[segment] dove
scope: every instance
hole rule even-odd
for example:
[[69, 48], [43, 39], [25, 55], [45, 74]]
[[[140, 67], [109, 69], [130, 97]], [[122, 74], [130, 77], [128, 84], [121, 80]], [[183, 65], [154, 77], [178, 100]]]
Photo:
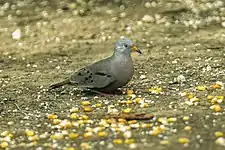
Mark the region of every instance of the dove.
[[98, 61], [83, 68], [74, 73], [67, 79], [61, 82], [51, 85], [50, 84], [50, 89], [52, 89], [57, 88], [66, 84], [69, 84], [78, 86], [78, 87], [87, 89], [99, 92], [107, 93], [111, 93], [115, 91], [119, 88], [125, 85], [131, 80], [134, 73], [133, 61], [132, 60], [131, 53], [133, 52], [142, 53], [140, 49], [137, 48], [133, 42], [129, 39], [125, 37], [123, 37], [118, 40], [115, 45], [114, 52], [111, 56], [105, 59]]

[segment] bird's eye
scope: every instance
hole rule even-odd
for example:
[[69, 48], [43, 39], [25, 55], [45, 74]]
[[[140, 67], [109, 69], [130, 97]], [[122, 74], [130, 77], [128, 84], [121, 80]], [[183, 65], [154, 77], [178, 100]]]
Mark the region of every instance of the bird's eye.
[[127, 48], [129, 46], [126, 44], [123, 45]]

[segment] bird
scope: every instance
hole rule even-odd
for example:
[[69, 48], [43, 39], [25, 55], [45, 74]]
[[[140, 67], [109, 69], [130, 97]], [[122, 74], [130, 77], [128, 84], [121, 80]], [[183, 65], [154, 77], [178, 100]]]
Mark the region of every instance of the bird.
[[54, 84], [50, 85], [50, 89], [54, 89], [67, 84], [76, 85], [81, 88], [87, 89], [93, 91], [104, 93], [112, 93], [125, 85], [131, 80], [134, 73], [134, 68], [132, 59], [131, 54], [132, 52], [136, 52], [140, 54], [142, 54], [141, 50], [138, 48], [136, 46], [131, 40], [125, 37], [121, 37], [115, 44], [114, 50], [113, 54], [109, 57], [102, 60], [98, 61], [83, 68], [82, 68], [74, 73], [67, 79], [61, 82]]

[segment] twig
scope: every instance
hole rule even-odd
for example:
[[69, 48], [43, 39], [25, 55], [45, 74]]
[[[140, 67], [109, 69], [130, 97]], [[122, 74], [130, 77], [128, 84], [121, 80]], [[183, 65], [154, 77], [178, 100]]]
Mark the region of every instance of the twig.
[[123, 118], [121, 119], [132, 120], [149, 120], [153, 118], [154, 116], [153, 114], [143, 113], [139, 114], [141, 113], [137, 114], [133, 113], [129, 114], [122, 114], [124, 113], [117, 115], [106, 115], [105, 118], [108, 119], [112, 118], [115, 119], [119, 119]]
[[27, 116], [27, 114], [23, 112], [19, 106], [15, 103], [14, 104], [19, 111], [26, 116]]

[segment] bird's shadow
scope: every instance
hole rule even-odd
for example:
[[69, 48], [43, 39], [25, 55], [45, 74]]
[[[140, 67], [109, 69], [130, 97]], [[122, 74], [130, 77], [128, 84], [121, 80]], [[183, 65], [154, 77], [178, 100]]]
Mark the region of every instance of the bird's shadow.
[[61, 95], [63, 95], [67, 93], [70, 93], [71, 92], [75, 94], [79, 94], [83, 96], [88, 96], [92, 97], [94, 96], [107, 97], [118, 96], [122, 96], [124, 94], [122, 90], [119, 89], [113, 92], [108, 93], [104, 92], [101, 92], [97, 90], [89, 89], [85, 89], [73, 90], [69, 92], [69, 91], [63, 88], [55, 90], [52, 89], [49, 89], [50, 92], [57, 93]]
[[101, 92], [96, 90], [88, 89], [89, 90], [84, 90], [81, 92], [87, 96], [100, 96], [104, 97], [113, 96], [119, 96], [123, 95], [123, 91], [118, 89], [119, 90], [117, 90], [113, 92], [108, 93], [104, 92]]

